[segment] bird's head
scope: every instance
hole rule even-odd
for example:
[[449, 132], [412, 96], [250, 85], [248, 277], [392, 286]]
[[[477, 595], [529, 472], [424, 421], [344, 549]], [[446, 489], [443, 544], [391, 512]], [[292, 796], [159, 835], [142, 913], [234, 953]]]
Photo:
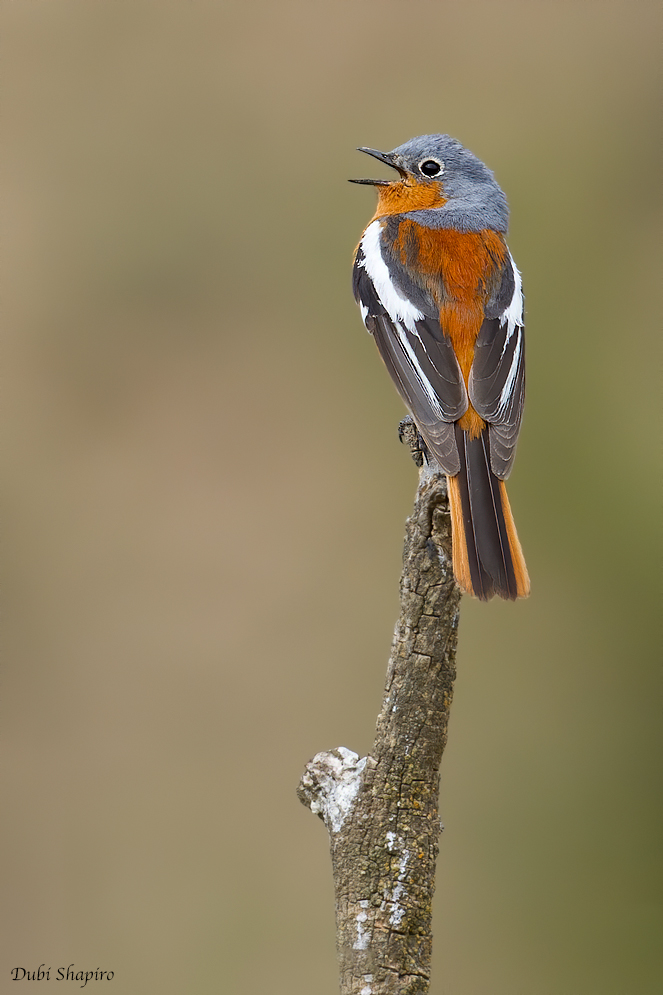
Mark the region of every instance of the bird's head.
[[471, 152], [449, 135], [421, 135], [386, 153], [368, 147], [359, 149], [396, 170], [398, 179], [354, 179], [349, 182], [376, 186], [378, 194], [378, 206], [375, 217], [444, 207], [457, 213], [459, 208], [465, 209], [470, 217], [484, 212], [487, 207], [503, 218], [505, 231], [508, 215], [506, 200], [491, 171]]

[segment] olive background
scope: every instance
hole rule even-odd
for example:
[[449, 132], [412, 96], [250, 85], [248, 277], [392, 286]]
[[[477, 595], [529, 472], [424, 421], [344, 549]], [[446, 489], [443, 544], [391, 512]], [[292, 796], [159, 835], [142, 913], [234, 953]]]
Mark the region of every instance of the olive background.
[[360, 144], [387, 150], [420, 133], [445, 131], [460, 139], [493, 169], [512, 206], [510, 245], [525, 280], [528, 338], [528, 399], [510, 497], [532, 578], [532, 598], [518, 604], [462, 602], [456, 691], [441, 788], [442, 834], [435, 905], [432, 995], [653, 995], [663, 990], [661, 931], [660, 541], [658, 99], [660, 11], [646, 0], [408, 0], [253, 0], [25, 0], [4, 3], [3, 304], [4, 876], [0, 991], [16, 991], [10, 972], [15, 966], [114, 970], [114, 981], [88, 983], [118, 995], [331, 995], [337, 990], [332, 887], [326, 832], [294, 796], [303, 765], [315, 752], [341, 745], [369, 752], [396, 614], [403, 530], [417, 474], [396, 433], [403, 410], [350, 295], [351, 253], [374, 208], [374, 192], [345, 180], [388, 171], [355, 151]]

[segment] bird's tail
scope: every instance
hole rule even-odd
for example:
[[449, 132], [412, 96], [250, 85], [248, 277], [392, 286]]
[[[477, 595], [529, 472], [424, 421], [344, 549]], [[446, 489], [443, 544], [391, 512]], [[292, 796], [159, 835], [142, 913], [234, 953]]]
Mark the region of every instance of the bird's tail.
[[461, 463], [460, 473], [448, 479], [453, 538], [453, 566], [456, 579], [462, 589], [482, 600], [488, 600], [496, 594], [503, 598], [512, 600], [528, 596], [530, 589], [529, 577], [510, 508], [504, 481], [497, 478], [491, 469], [488, 427], [478, 437], [471, 439], [468, 433], [456, 425], [456, 436]]

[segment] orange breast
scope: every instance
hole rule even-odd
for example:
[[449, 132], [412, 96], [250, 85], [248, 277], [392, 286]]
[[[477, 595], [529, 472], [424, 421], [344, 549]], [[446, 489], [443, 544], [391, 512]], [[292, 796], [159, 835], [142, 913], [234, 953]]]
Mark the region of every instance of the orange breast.
[[[399, 225], [395, 247], [404, 265], [420, 274], [440, 308], [440, 323], [446, 335], [450, 338], [466, 384], [474, 357], [475, 343], [483, 321], [486, 304], [507, 255], [507, 249], [502, 235], [490, 230], [475, 232], [461, 232], [451, 229], [428, 229], [409, 219], [404, 219]], [[459, 423], [473, 437], [481, 432], [485, 424], [471, 406]]]

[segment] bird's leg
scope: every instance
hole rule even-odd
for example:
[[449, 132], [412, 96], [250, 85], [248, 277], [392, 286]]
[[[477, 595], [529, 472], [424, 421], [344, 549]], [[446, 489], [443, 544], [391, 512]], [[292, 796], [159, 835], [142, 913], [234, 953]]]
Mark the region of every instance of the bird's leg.
[[431, 460], [429, 451], [423, 438], [419, 432], [413, 418], [409, 415], [401, 420], [398, 431], [400, 442], [409, 446], [412, 458], [417, 467], [422, 467], [425, 463], [430, 466]]

